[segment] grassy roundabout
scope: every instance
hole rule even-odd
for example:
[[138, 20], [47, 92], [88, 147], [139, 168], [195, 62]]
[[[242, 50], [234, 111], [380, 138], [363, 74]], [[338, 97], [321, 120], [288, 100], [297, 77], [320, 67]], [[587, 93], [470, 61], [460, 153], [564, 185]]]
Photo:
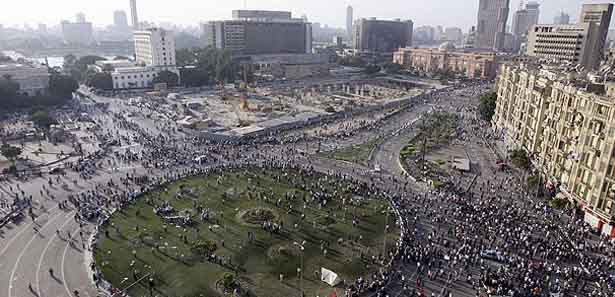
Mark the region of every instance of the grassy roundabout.
[[371, 152], [379, 145], [383, 142], [384, 138], [375, 138], [364, 143], [347, 147], [341, 148], [337, 150], [330, 152], [326, 152], [320, 153], [320, 156], [330, 159], [339, 160], [355, 163], [366, 166], [368, 165], [369, 160]]
[[[319, 279], [320, 268], [324, 267], [338, 273], [342, 279], [353, 281], [360, 276], [366, 277], [378, 269], [371, 256], [381, 255], [386, 242], [387, 250], [392, 250], [399, 235], [392, 215], [384, 215], [389, 204], [384, 200], [358, 196], [355, 187], [348, 182], [327, 176], [303, 175], [299, 171], [255, 170], [236, 170], [187, 179], [166, 185], [165, 189], [147, 194], [125, 210], [115, 213], [101, 230], [100, 240], [96, 244], [96, 262], [104, 277], [117, 288], [124, 289], [133, 297], [150, 296], [148, 274], [153, 272], [153, 295], [173, 297], [190, 296], [224, 296], [233, 283], [239, 283], [244, 296], [280, 297], [298, 296], [301, 284], [297, 270], [304, 262], [303, 288], [306, 296], [328, 296], [332, 289]], [[166, 201], [175, 211], [165, 213], [167, 218], [153, 212], [154, 207], [161, 207]], [[182, 226], [177, 216], [191, 216], [193, 223]], [[265, 230], [262, 224], [275, 224], [280, 230]], [[200, 208], [208, 210], [210, 219], [203, 221]], [[303, 253], [296, 243], [305, 241]], [[392, 227], [385, 233], [385, 220]], [[336, 288], [339, 297], [343, 295], [342, 288]], [[145, 279], [130, 286], [141, 278]], [[322, 207], [325, 198], [328, 202]]]

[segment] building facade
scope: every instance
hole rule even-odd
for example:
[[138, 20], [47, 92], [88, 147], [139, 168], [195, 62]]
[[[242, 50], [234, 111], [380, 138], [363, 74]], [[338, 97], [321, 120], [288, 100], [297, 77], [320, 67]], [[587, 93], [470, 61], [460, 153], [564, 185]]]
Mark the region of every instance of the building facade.
[[132, 23], [133, 30], [140, 30], [140, 26], [139, 22], [138, 15], [136, 0], [130, 0], [131, 15]]
[[266, 22], [284, 20], [290, 20], [292, 16], [291, 12], [285, 11], [275, 11], [253, 10], [232, 10], [232, 16], [233, 20], [255, 21], [260, 22]]
[[528, 33], [529, 29], [534, 25], [538, 24], [539, 16], [539, 4], [535, 2], [528, 2], [524, 8], [516, 11], [513, 17], [512, 24], [512, 32], [515, 37], [520, 38]]
[[49, 78], [50, 76], [46, 67], [28, 65], [26, 64], [20, 64], [11, 63], [7, 64], [0, 64], [0, 79], [4, 79], [9, 76], [11, 80], [19, 84], [19, 92], [20, 94], [29, 96], [44, 95], [48, 93], [49, 85]]
[[562, 61], [567, 61], [575, 64], [579, 64], [592, 69], [596, 68], [600, 62], [601, 55], [596, 52], [599, 50], [594, 47], [597, 30], [596, 23], [583, 23], [585, 24], [567, 25], [536, 25], [532, 27], [528, 36], [527, 49], [527, 55], [539, 58]]
[[174, 33], [170, 31], [160, 28], [151, 28], [146, 30], [134, 32], [135, 54], [137, 63], [141, 63], [145, 66], [174, 67], [176, 64], [175, 56], [176, 52]]
[[361, 19], [356, 21], [354, 27], [354, 49], [360, 52], [377, 53], [392, 53], [400, 48], [412, 46], [413, 28], [413, 22], [410, 20], [403, 21], [398, 19], [393, 21], [387, 20], [379, 20], [372, 18], [370, 19]]
[[595, 44], [593, 45], [596, 49], [600, 51], [599, 59], [603, 57], [602, 52], [605, 48], [612, 14], [613, 14], [613, 4], [583, 4], [579, 18], [579, 23], [581, 24], [594, 23], [596, 27], [597, 35], [595, 39]]
[[494, 126], [503, 136], [505, 142], [510, 149], [519, 148], [527, 151], [546, 185], [559, 189], [566, 197], [585, 210], [585, 221], [604, 234], [615, 236], [611, 223], [615, 220], [615, 210], [613, 203], [615, 199], [615, 84], [609, 83], [597, 84], [577, 75], [574, 70], [525, 64], [504, 64], [501, 68], [497, 84], [497, 102], [495, 114], [492, 121]]
[[496, 53], [487, 51], [483, 52], [470, 50], [457, 50], [452, 47], [442, 47], [438, 49], [424, 49], [400, 48], [394, 55], [394, 63], [400, 64], [404, 68], [412, 68], [424, 72], [432, 73], [439, 72], [444, 72], [463, 73], [466, 77], [474, 79], [493, 79], [496, 74]]
[[[112, 78], [114, 89], [144, 89], [153, 87], [153, 80], [160, 74], [160, 68], [151, 66], [147, 66], [145, 67], [121, 67], [115, 68], [113, 72], [110, 73]], [[165, 70], [175, 73], [179, 76], [179, 70], [176, 68], [169, 68]]]
[[125, 11], [121, 10], [115, 10], [113, 14], [114, 21], [114, 25], [116, 29], [125, 29], [129, 27], [128, 22], [127, 15]]
[[229, 49], [234, 56], [243, 56], [267, 54], [303, 54], [312, 52], [312, 31], [311, 24], [307, 23], [300, 19], [289, 19], [285, 21], [267, 21], [269, 22], [239, 20], [210, 22], [202, 25], [203, 35], [206, 46], [213, 46], [219, 49]]
[[354, 20], [353, 7], [349, 5], [346, 10], [346, 30], [347, 36], [350, 40], [352, 38], [353, 32], [353, 24]]
[[567, 14], [563, 12], [560, 13], [560, 14], [555, 17], [554, 18], [554, 24], [560, 24], [565, 25], [570, 23], [570, 16]]
[[93, 30], [92, 23], [87, 22], [77, 23], [72, 23], [68, 21], [62, 21], [61, 26], [63, 38], [65, 43], [71, 44], [84, 45], [91, 45], [94, 41], [93, 34]]
[[475, 47], [481, 49], [492, 49], [497, 51], [501, 50], [504, 44], [504, 40], [506, 31], [506, 25], [509, 13], [509, 4], [510, 0], [479, 0], [479, 8], [478, 12], [475, 42]]

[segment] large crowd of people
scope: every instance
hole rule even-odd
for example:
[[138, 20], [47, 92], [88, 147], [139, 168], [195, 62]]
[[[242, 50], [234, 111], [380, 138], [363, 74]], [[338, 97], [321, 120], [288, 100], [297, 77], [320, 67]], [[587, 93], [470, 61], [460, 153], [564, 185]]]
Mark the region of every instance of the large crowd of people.
[[[370, 195], [376, 188], [385, 191], [399, 218], [397, 222], [405, 232], [396, 250], [388, 256], [371, 260], [383, 267], [378, 274], [344, 282], [347, 296], [457, 296], [549, 296], [613, 296], [613, 272], [615, 268], [615, 243], [608, 238], [594, 234], [575, 210], [561, 211], [553, 209], [544, 201], [527, 194], [513, 175], [503, 172], [482, 175], [476, 182], [473, 175], [452, 175], [451, 186], [418, 194], [406, 178], [383, 175], [365, 180], [365, 176], [357, 174], [356, 189]], [[348, 119], [341, 124], [331, 125], [330, 130], [311, 133], [292, 132], [280, 134], [272, 144], [256, 141], [239, 144], [214, 143], [203, 139], [190, 137], [174, 128], [173, 123], [161, 121], [150, 127], [144, 127], [121, 112], [109, 111], [110, 117], [98, 107], [91, 107], [92, 118], [98, 127], [95, 133], [97, 142], [101, 143], [101, 151], [68, 165], [65, 173], [22, 191], [28, 181], [8, 180], [7, 196], [0, 197], [0, 206], [11, 207], [17, 203], [22, 206], [35, 195], [34, 214], [48, 212], [50, 200], [60, 209], [75, 209], [75, 220], [83, 227], [92, 222], [102, 224], [114, 210], [121, 209], [145, 192], [169, 182], [188, 176], [246, 166], [287, 168], [301, 166], [307, 175], [312, 171], [325, 171], [339, 178], [349, 178], [362, 168], [342, 173], [332, 168], [315, 168], [311, 159], [300, 150], [304, 143], [327, 142], [334, 146], [349, 138], [363, 138], [367, 135], [392, 133], [407, 121], [405, 110], [373, 120], [361, 118], [356, 120]], [[415, 98], [417, 103], [436, 103], [455, 112], [472, 113], [471, 100], [487, 90], [487, 83], [435, 91]], [[492, 136], [482, 122], [464, 117], [462, 129], [471, 134], [460, 142], [479, 142]], [[70, 194], [58, 195], [58, 187], [71, 189]], [[146, 107], [138, 107], [136, 113], [150, 113]], [[58, 230], [58, 234], [72, 234], [72, 230]], [[98, 274], [95, 281], [102, 286], [103, 281]], [[88, 182], [88, 189], [84, 190], [79, 186]], [[460, 96], [469, 99], [455, 102]], [[4, 135], [12, 131], [0, 131]]]

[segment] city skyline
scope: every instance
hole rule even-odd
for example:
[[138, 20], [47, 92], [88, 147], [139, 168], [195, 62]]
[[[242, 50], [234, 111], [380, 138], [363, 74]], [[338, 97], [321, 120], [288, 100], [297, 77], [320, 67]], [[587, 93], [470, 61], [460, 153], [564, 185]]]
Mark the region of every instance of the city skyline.
[[[334, 27], [346, 28], [345, 12], [348, 5], [353, 5], [355, 19], [366, 17], [375, 17], [385, 19], [412, 19], [417, 25], [441, 25], [447, 27], [460, 27], [466, 32], [471, 26], [475, 26], [478, 7], [478, 1], [466, 1], [434, 0], [427, 2], [396, 0], [387, 0], [380, 2], [335, 0], [331, 1], [320, 0], [295, 2], [287, 0], [271, 0], [247, 1], [247, 8], [242, 0], [233, 0], [215, 4], [191, 0], [180, 0], [175, 7], [156, 3], [138, 3], [139, 19], [150, 22], [194, 26], [206, 21], [228, 19], [233, 9], [290, 10], [296, 17], [306, 14], [310, 22], [316, 22]], [[64, 0], [62, 5], [58, 6], [56, 2], [42, 2], [35, 0], [24, 0], [8, 4], [9, 8], [0, 13], [0, 21], [5, 27], [28, 25], [33, 28], [40, 23], [51, 25], [59, 24], [61, 20], [71, 18], [77, 13], [82, 11], [95, 26], [104, 26], [113, 24], [113, 11], [122, 10], [130, 14], [129, 0], [110, 0], [103, 2], [92, 2], [85, 5], [75, 0]], [[554, 17], [563, 11], [571, 16], [571, 21], [576, 21], [582, 3], [604, 3], [604, 0], [581, 1], [577, 0], [543, 0], [538, 2], [541, 6], [540, 24], [552, 23]], [[510, 7], [509, 26], [511, 23], [510, 18], [519, 5], [519, 0], [511, 0]], [[28, 10], [28, 15], [15, 14], [11, 12]], [[40, 9], [30, 9], [36, 6]]]

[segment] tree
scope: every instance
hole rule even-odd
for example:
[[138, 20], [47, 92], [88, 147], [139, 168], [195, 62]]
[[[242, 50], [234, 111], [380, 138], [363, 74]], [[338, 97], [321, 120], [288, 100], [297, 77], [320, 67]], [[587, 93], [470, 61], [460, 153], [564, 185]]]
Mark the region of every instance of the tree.
[[394, 63], [387, 63], [384, 67], [384, 71], [388, 74], [397, 74], [401, 71], [402, 67], [400, 64]]
[[511, 151], [510, 156], [511, 162], [517, 167], [525, 170], [530, 168], [531, 163], [529, 157], [526, 152], [526, 151], [521, 149], [518, 149]]
[[497, 93], [493, 92], [492, 92], [485, 94], [480, 97], [479, 112], [480, 115], [483, 120], [487, 121], [491, 121], [492, 118], [495, 113], [496, 104], [497, 100]]
[[77, 58], [73, 55], [68, 55], [64, 57], [64, 69], [65, 73], [69, 75], [77, 81], [85, 81], [87, 78], [86, 74], [89, 66], [95, 64], [97, 61], [106, 60], [104, 57], [89, 55]]
[[79, 87], [77, 80], [71, 77], [66, 75], [56, 74], [51, 74], [49, 84], [49, 89], [51, 94], [55, 96], [64, 97], [72, 97], [72, 93], [76, 91]]
[[113, 88], [113, 81], [111, 75], [111, 74], [104, 72], [98, 72], [88, 77], [88, 80], [86, 81], [86, 85], [97, 89], [106, 90], [112, 90]]
[[210, 255], [216, 251], [217, 247], [217, 246], [214, 242], [209, 240], [206, 240], [202, 241], [200, 240], [196, 242], [191, 246], [191, 252], [197, 256], [203, 258], [204, 258]]
[[0, 153], [6, 158], [13, 164], [18, 156], [22, 154], [22, 150], [20, 147], [12, 146], [6, 143], [4, 143], [0, 148]]
[[179, 77], [177, 74], [170, 71], [165, 70], [160, 72], [159, 72], [157, 76], [151, 82], [155, 84], [160, 83], [166, 83], [169, 88], [175, 87], [178, 85], [179, 81]]
[[381, 70], [380, 66], [373, 64], [369, 64], [371, 65], [367, 65], [364, 70], [365, 73], [370, 75], [373, 74], [377, 73]]
[[49, 129], [50, 126], [56, 123], [55, 119], [47, 112], [45, 111], [36, 111], [31, 117], [31, 121], [38, 127], [45, 130]]

